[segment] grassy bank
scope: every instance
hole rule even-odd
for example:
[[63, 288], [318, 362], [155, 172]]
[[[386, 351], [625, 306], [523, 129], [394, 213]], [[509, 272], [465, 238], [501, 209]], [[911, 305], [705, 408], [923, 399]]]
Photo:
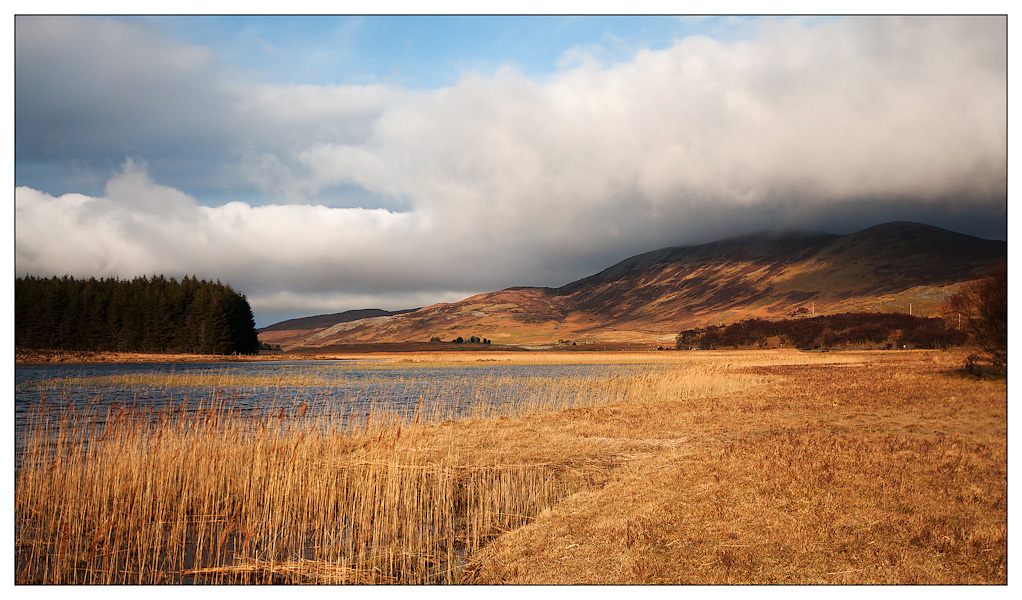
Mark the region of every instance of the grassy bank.
[[[341, 414], [309, 418], [300, 407], [290, 412], [254, 415], [231, 410], [231, 387], [217, 387], [200, 410], [151, 412], [123, 407], [96, 425], [80, 414], [42, 415], [16, 482], [16, 581], [27, 583], [272, 582], [305, 583], [1005, 583], [1007, 576], [1006, 383], [965, 378], [953, 372], [965, 356], [941, 352], [812, 354], [774, 351], [543, 355], [547, 361], [657, 362], [646, 371], [615, 379], [547, 382], [559, 403], [532, 403], [515, 411], [488, 411], [484, 397], [470, 419], [424, 408], [406, 419], [380, 413], [357, 419]], [[529, 353], [472, 354], [457, 361], [535, 361]], [[425, 354], [400, 358], [414, 364], [444, 364], [451, 357]]]

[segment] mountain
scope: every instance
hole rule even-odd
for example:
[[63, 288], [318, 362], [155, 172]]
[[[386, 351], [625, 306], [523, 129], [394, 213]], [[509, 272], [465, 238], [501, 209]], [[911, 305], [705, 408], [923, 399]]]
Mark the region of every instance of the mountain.
[[517, 287], [474, 296], [455, 303], [438, 304], [399, 314], [379, 315], [325, 325], [313, 317], [285, 322], [262, 330], [260, 340], [288, 348], [329, 346], [334, 344], [425, 341], [436, 335], [445, 341], [475, 335], [491, 339], [494, 344], [549, 345], [559, 341], [671, 343], [677, 331], [710, 323], [728, 323], [751, 317], [782, 318], [798, 312], [830, 313], [852, 311], [900, 312], [936, 316], [945, 296], [957, 285], [979, 275], [1007, 257], [1007, 242], [985, 240], [917, 223], [897, 222], [875, 226], [849, 235], [799, 232], [772, 232], [741, 236], [700, 245], [671, 247], [634, 256], [593, 275], [557, 288]]
[[[290, 319], [269, 326], [258, 330], [261, 341], [265, 342], [269, 339], [273, 339], [273, 344], [288, 344], [293, 336], [299, 339], [307, 337], [306, 332], [320, 332], [327, 330], [343, 331], [343, 326], [335, 329], [335, 326], [356, 321], [363, 322], [371, 322], [374, 318], [376, 323], [385, 318], [412, 312], [418, 309], [408, 309], [396, 311], [390, 311], [374, 309], [358, 309], [335, 313]], [[299, 332], [296, 337], [292, 332]]]
[[418, 309], [408, 309], [396, 311], [388, 311], [380, 309], [358, 309], [336, 313], [298, 318], [283, 321], [258, 330], [260, 333], [265, 332], [295, 330], [306, 330], [327, 328], [337, 324], [370, 318], [394, 316], [414, 311]]

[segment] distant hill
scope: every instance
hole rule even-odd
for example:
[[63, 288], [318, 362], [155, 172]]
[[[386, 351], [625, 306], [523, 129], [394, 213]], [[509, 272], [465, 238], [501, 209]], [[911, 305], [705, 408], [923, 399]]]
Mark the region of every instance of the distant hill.
[[412, 312], [418, 309], [407, 309], [396, 311], [388, 311], [380, 309], [357, 309], [343, 312], [305, 317], [292, 319], [280, 322], [258, 330], [260, 334], [266, 332], [296, 330], [313, 330], [327, 328], [337, 324], [369, 318], [392, 316]]
[[563, 341], [579, 343], [612, 342], [673, 343], [673, 336], [683, 329], [753, 317], [780, 318], [796, 313], [877, 312], [910, 312], [923, 316], [935, 316], [946, 295], [958, 285], [1007, 260], [1007, 242], [985, 240], [918, 223], [898, 222], [875, 226], [846, 236], [816, 232], [775, 232], [747, 235], [699, 245], [667, 248], [633, 256], [593, 275], [557, 288], [517, 287], [474, 296], [455, 303], [438, 304], [399, 314], [379, 315], [325, 325], [299, 319], [271, 326], [260, 333], [260, 340], [288, 348], [329, 346], [335, 344], [422, 341], [438, 336], [445, 341], [479, 334], [496, 344], [549, 345]]

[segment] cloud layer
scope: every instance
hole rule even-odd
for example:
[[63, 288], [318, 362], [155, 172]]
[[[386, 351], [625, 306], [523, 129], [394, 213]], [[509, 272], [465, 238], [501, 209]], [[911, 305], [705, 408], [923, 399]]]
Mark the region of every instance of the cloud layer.
[[508, 67], [489, 74], [465, 73], [453, 87], [423, 91], [384, 86], [263, 85], [223, 65], [206, 49], [173, 42], [140, 25], [97, 19], [17, 19], [16, 160], [22, 181], [54, 164], [76, 164], [83, 194], [37, 184], [16, 189], [16, 272], [130, 277], [146, 273], [191, 274], [228, 281], [247, 294], [263, 326], [285, 316], [367, 307], [404, 308], [519, 284], [559, 285], [594, 272], [631, 253], [772, 227], [809, 227], [841, 232], [896, 218], [918, 220], [992, 237], [1006, 228], [1006, 23], [1004, 18], [864, 18], [834, 19], [809, 27], [797, 21], [765, 22], [754, 37], [728, 44], [706, 37], [685, 37], [666, 50], [637, 52], [631, 60], [605, 65], [583, 47], [566, 54], [565, 69], [538, 80]]

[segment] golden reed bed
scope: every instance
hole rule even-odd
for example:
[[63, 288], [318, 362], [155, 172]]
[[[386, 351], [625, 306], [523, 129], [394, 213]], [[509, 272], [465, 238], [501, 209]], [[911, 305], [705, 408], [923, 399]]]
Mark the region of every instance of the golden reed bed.
[[[414, 416], [336, 414], [312, 418], [301, 408], [259, 416], [232, 410], [230, 381], [214, 385], [201, 411], [118, 409], [100, 426], [78, 413], [38, 414], [16, 479], [15, 576], [18, 583], [658, 583], [908, 584], [1005, 583], [1007, 543], [1006, 382], [966, 378], [955, 372], [965, 355], [939, 352], [816, 353], [761, 351], [574, 354], [474, 354], [459, 361], [651, 363], [647, 369], [609, 379], [573, 378], [543, 383], [553, 403], [529, 399], [512, 411], [478, 402], [471, 417], [456, 419], [424, 402]], [[451, 364], [445, 356], [405, 356], [409, 364]]]

